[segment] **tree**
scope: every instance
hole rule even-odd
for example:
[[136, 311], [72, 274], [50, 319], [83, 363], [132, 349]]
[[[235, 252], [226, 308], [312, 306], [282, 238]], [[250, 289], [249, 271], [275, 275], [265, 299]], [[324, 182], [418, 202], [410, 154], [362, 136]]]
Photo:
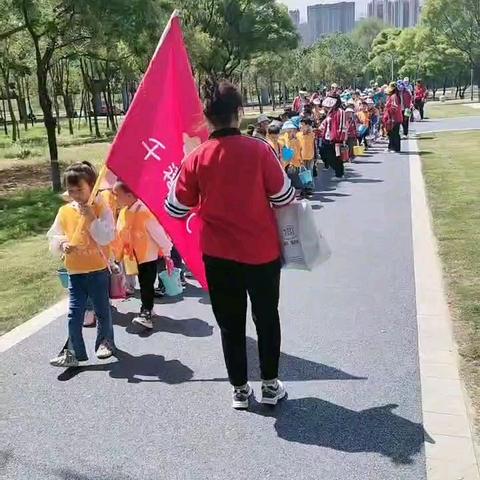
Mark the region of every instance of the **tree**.
[[384, 22], [377, 18], [368, 18], [360, 21], [352, 33], [351, 36], [353, 43], [358, 45], [365, 50], [370, 51], [373, 42], [380, 32], [389, 27]]
[[398, 38], [402, 32], [400, 29], [391, 28], [381, 31], [373, 42], [371, 51], [369, 57], [370, 61], [368, 66], [375, 74], [379, 75], [383, 78], [394, 80], [396, 72], [395, 71], [396, 67], [398, 68], [399, 63], [398, 44], [397, 46]]
[[180, 4], [185, 26], [187, 43], [195, 68], [199, 69], [212, 78], [222, 77], [230, 78], [242, 63], [250, 60], [265, 52], [277, 52], [296, 48], [298, 41], [298, 36], [290, 19], [286, 8], [278, 4], [273, 0], [182, 0]]
[[[450, 46], [464, 53], [468, 61], [473, 73], [476, 72], [477, 78], [477, 84], [480, 84], [480, 2], [477, 0], [428, 0], [423, 9], [423, 19], [426, 25], [434, 32], [444, 37]], [[473, 84], [472, 86], [472, 96], [473, 94]]]

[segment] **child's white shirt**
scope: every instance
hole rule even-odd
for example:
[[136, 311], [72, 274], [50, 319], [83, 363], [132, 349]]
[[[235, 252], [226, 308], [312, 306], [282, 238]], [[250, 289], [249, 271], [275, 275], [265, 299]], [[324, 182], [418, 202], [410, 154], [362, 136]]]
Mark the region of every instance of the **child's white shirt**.
[[[89, 232], [93, 240], [98, 244], [105, 247], [115, 239], [115, 223], [112, 211], [106, 204], [102, 198], [98, 196], [95, 201], [96, 204], [104, 207], [101, 214], [98, 218], [91, 222]], [[63, 253], [61, 246], [64, 242], [68, 241], [60, 221], [58, 212], [57, 215], [52, 225], [47, 233], [47, 237], [49, 241], [49, 248], [52, 253], [61, 254]], [[78, 212], [79, 206], [78, 202], [72, 201], [71, 204]]]

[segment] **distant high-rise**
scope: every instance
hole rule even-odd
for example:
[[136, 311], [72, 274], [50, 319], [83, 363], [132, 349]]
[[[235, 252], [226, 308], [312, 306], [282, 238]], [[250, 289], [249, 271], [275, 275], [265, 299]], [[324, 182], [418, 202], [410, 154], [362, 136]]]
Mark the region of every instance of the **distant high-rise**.
[[297, 8], [297, 10], [293, 10], [289, 11], [289, 15], [294, 25], [297, 29], [300, 23], [300, 12]]
[[315, 42], [320, 38], [335, 33], [346, 33], [350, 32], [354, 29], [355, 21], [355, 2], [342, 2], [330, 4], [321, 4], [310, 6], [307, 9], [309, 31], [311, 36], [311, 43]]
[[420, 6], [419, 0], [370, 0], [367, 6], [367, 17], [375, 17], [384, 21], [385, 23], [398, 28], [404, 28], [416, 26], [419, 20]]

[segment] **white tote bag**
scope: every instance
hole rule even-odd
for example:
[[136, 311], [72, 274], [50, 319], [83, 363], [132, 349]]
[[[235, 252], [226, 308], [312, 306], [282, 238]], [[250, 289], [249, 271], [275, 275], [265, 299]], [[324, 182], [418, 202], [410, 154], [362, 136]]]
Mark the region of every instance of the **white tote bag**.
[[318, 265], [326, 261], [331, 256], [331, 251], [326, 241], [316, 226], [313, 211], [309, 203], [305, 200], [292, 203], [285, 207], [275, 210], [282, 249], [283, 267], [288, 269], [311, 270]]

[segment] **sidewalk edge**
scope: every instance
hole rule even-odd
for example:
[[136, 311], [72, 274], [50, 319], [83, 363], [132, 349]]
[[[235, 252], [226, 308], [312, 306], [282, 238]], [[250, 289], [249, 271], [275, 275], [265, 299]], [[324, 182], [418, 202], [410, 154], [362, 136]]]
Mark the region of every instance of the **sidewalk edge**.
[[67, 297], [56, 304], [41, 312], [29, 320], [18, 326], [0, 337], [0, 353], [2, 353], [34, 334], [60, 316], [66, 314], [68, 306], [68, 297]]
[[438, 246], [433, 230], [431, 213], [429, 209], [417, 140], [410, 140], [408, 144], [410, 153], [409, 158], [411, 189], [412, 235], [413, 243], [419, 352], [422, 398], [422, 408], [425, 430], [432, 438], [434, 443], [425, 442], [427, 470], [427, 478], [433, 480], [450, 480], [454, 478], [462, 478], [470, 480], [480, 480], [479, 461], [473, 435], [470, 411], [470, 401], [459, 372], [459, 357], [453, 334], [453, 330], [446, 296], [441, 262], [438, 252]]

